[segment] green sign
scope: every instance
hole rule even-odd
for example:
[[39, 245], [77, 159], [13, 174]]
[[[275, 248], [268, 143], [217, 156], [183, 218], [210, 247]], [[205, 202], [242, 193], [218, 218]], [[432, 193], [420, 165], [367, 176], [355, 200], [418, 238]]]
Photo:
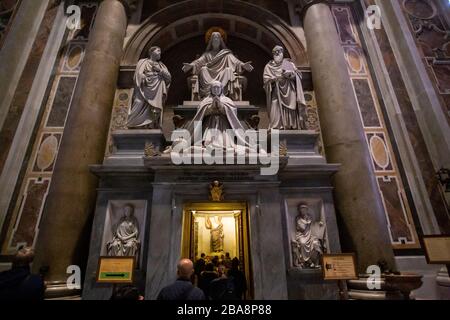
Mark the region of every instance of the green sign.
[[98, 270], [97, 277], [97, 282], [102, 283], [133, 283], [133, 276], [135, 257], [100, 257]]

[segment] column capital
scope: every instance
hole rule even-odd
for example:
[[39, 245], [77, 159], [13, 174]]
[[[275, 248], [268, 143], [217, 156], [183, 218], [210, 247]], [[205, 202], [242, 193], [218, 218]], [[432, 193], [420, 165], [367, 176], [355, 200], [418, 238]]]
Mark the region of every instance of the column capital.
[[309, 7], [319, 3], [329, 4], [329, 1], [327, 0], [294, 0], [295, 8], [295, 10], [299, 15], [301, 19], [302, 21]]

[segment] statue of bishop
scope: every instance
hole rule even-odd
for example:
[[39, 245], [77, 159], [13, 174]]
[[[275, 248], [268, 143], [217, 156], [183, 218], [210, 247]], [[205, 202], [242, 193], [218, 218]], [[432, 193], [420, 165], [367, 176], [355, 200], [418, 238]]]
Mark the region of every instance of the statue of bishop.
[[266, 65], [264, 72], [264, 86], [267, 97], [267, 105], [270, 121], [269, 129], [288, 130], [302, 130], [306, 129], [304, 116], [306, 103], [301, 81], [302, 77], [301, 73], [297, 68], [293, 62], [288, 59], [284, 58], [284, 49], [280, 46], [276, 46], [273, 50], [273, 60]]
[[136, 71], [134, 77], [135, 88], [132, 106], [129, 112], [127, 127], [138, 129], [158, 129], [162, 127], [162, 118], [165, 101], [166, 101], [171, 82], [171, 75], [166, 66], [160, 61], [161, 55], [161, 49], [158, 47], [152, 47], [149, 51], [149, 58], [143, 59], [139, 61], [136, 67]]

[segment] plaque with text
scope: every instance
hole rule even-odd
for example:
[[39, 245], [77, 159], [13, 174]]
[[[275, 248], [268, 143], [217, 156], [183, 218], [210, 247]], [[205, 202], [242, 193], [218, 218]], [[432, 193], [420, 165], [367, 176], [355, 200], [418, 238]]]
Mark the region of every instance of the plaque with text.
[[124, 284], [133, 282], [134, 270], [135, 257], [100, 257], [97, 275], [97, 283], [109, 283], [113, 284], [118, 283]]
[[427, 262], [430, 264], [450, 264], [450, 236], [424, 236], [423, 239], [424, 248], [425, 248]]
[[358, 279], [356, 268], [356, 260], [354, 254], [326, 254], [322, 256], [323, 275], [325, 280], [351, 280]]

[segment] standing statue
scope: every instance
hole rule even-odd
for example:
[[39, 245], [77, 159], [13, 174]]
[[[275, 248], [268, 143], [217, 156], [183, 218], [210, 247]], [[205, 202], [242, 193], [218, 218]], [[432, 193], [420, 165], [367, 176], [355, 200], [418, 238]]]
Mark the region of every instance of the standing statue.
[[320, 260], [324, 250], [325, 227], [323, 222], [313, 222], [309, 212], [309, 207], [305, 204], [299, 204], [299, 215], [295, 218], [296, 228], [295, 236], [291, 244], [292, 244], [293, 263], [294, 267], [307, 268], [320, 268]]
[[210, 240], [211, 248], [211, 252], [213, 253], [217, 253], [225, 251], [223, 247], [224, 243], [224, 233], [222, 219], [223, 218], [215, 216], [212, 221], [209, 217], [206, 218], [205, 225], [206, 229], [210, 230], [211, 236]]
[[124, 214], [113, 231], [113, 239], [107, 243], [107, 256], [137, 256], [139, 252], [140, 243], [139, 238], [139, 231], [138, 222], [134, 214], [134, 208], [132, 204], [127, 204], [124, 208]]
[[196, 77], [192, 87], [193, 99], [197, 96], [200, 100], [208, 96], [212, 81], [218, 81], [222, 83], [225, 95], [236, 101], [242, 99], [242, 84], [240, 81], [240, 76], [244, 70], [248, 72], [254, 71], [251, 62], [242, 62], [235, 56], [231, 50], [227, 48], [220, 32], [212, 32], [208, 41], [208, 45], [205, 53], [198, 59], [190, 63], [184, 63], [183, 70], [186, 73], [191, 72]]
[[267, 105], [270, 121], [269, 129], [290, 130], [301, 130], [306, 128], [304, 116], [306, 104], [301, 80], [302, 78], [301, 73], [297, 68], [294, 63], [289, 60], [284, 58], [284, 49], [280, 46], [276, 46], [273, 50], [273, 60], [266, 65], [264, 72], [264, 86], [267, 97]]
[[164, 108], [171, 82], [171, 75], [166, 66], [160, 61], [161, 55], [161, 49], [158, 47], [152, 47], [149, 51], [149, 58], [143, 59], [139, 61], [136, 67], [136, 71], [134, 77], [135, 88], [132, 106], [129, 112], [127, 128], [148, 128], [152, 129], [161, 128]]

